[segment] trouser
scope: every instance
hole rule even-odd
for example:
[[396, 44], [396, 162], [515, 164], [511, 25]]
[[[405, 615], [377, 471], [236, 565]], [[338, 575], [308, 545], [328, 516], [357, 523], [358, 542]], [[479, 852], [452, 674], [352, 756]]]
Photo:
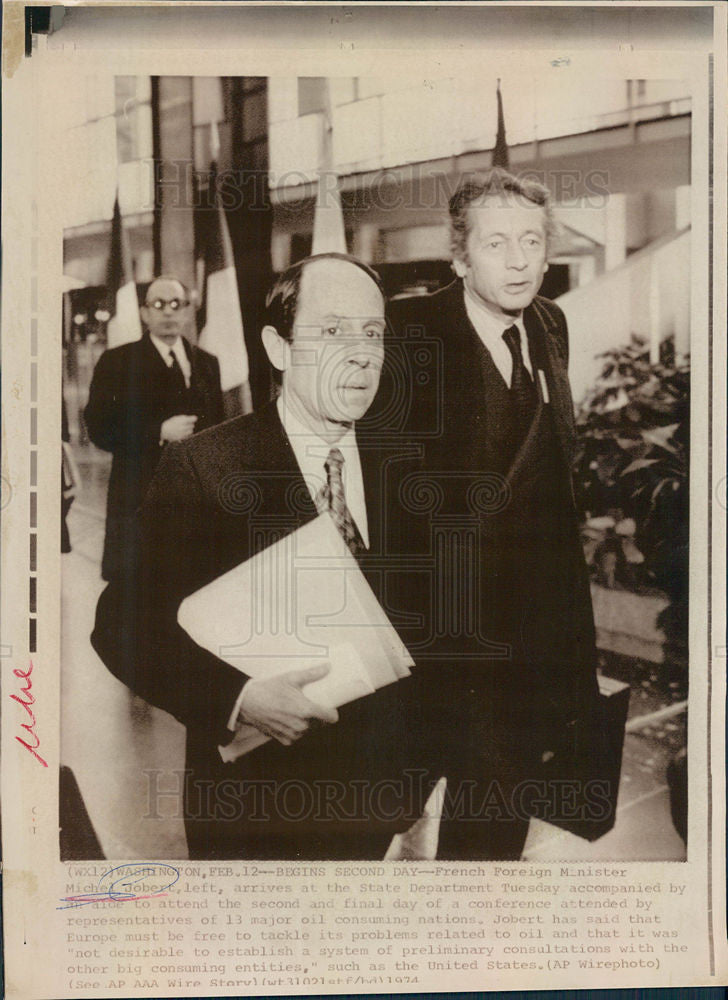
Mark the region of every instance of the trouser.
[[425, 667], [416, 673], [424, 707], [420, 727], [422, 738], [421, 760], [431, 783], [443, 775], [448, 779], [440, 824], [437, 858], [444, 860], [512, 860], [520, 857], [528, 831], [533, 780], [538, 777], [538, 752], [530, 730], [530, 711], [526, 684], [519, 684], [520, 671], [510, 662], [504, 666], [485, 661], [478, 664], [454, 664]]
[[412, 755], [408, 707], [412, 680], [400, 681], [339, 709], [339, 722], [329, 726], [315, 726], [290, 748], [273, 740], [230, 765], [223, 763], [217, 750], [206, 745], [205, 734], [188, 734], [185, 823], [191, 858], [299, 859], [314, 860], [382, 860], [394, 834], [405, 831], [421, 814], [428, 785], [427, 776]]

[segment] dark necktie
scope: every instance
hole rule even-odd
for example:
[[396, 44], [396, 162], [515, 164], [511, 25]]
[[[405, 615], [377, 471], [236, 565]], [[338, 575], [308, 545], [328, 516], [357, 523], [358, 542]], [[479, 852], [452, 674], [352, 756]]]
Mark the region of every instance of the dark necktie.
[[521, 345], [520, 330], [514, 325], [504, 331], [502, 336], [511, 354], [513, 362], [510, 392], [514, 413], [518, 446], [523, 441], [531, 426], [537, 407], [537, 392], [533, 381], [524, 363]]
[[178, 360], [173, 350], [169, 351], [170, 364], [168, 365], [170, 373], [170, 380], [173, 388], [176, 393], [184, 394], [187, 388], [186, 381]]
[[328, 505], [329, 514], [350, 551], [355, 557], [365, 550], [365, 546], [346, 503], [343, 484], [342, 473], [344, 458], [340, 450], [334, 447], [330, 451], [324, 464], [327, 474], [327, 482], [321, 491], [321, 495]]

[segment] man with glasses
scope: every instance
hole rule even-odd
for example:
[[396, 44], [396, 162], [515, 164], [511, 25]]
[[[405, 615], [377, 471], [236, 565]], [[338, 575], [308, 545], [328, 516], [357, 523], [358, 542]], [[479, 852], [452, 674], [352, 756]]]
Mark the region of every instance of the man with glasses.
[[96, 365], [84, 414], [90, 438], [98, 446], [114, 455], [108, 490], [106, 532], [102, 568], [103, 579], [111, 580], [130, 564], [135, 514], [167, 443], [182, 440], [225, 419], [218, 362], [214, 356], [191, 344], [185, 336], [193, 323], [193, 309], [187, 288], [177, 277], [164, 275], [151, 282], [140, 313], [147, 330], [142, 339], [105, 351]]

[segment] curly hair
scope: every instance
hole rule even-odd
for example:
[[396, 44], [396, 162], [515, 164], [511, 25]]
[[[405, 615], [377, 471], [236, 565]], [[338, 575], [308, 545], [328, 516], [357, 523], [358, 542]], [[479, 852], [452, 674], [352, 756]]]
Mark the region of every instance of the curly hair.
[[495, 167], [483, 174], [465, 175], [449, 202], [451, 251], [454, 259], [467, 261], [467, 241], [470, 231], [470, 206], [486, 198], [514, 196], [544, 209], [546, 243], [548, 248], [555, 234], [556, 226], [549, 192], [546, 187], [535, 181], [518, 177], [499, 167]]

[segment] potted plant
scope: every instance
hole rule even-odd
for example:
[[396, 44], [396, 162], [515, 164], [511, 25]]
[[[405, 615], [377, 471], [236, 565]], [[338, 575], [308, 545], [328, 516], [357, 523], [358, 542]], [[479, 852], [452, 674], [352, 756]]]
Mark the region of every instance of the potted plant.
[[577, 410], [578, 445], [575, 460], [575, 481], [583, 512], [585, 552], [595, 579], [605, 587], [621, 587], [640, 592], [663, 591], [671, 602], [660, 623], [668, 638], [680, 644], [686, 640], [687, 618], [688, 557], [689, 361], [676, 361], [671, 340], [663, 344], [660, 362], [652, 364], [645, 343], [635, 337], [631, 344], [605, 352], [601, 374]]

